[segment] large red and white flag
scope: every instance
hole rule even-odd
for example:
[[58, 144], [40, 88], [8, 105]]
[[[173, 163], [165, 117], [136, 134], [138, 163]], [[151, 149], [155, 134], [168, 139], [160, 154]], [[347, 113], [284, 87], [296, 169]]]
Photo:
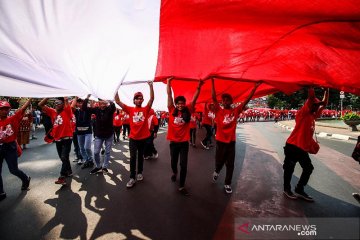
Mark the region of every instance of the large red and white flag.
[[[255, 94], [259, 96], [278, 91], [290, 93], [305, 85], [315, 85], [335, 88], [360, 95], [360, 5], [357, 0], [330, 1], [326, 0], [271, 1], [265, 0], [151, 0], [109, 0], [105, 1], [71, 0], [54, 1], [0, 0], [0, 96], [30, 96], [34, 97], [76, 95], [80, 96], [89, 94], [111, 100], [120, 85], [120, 98], [132, 99], [133, 92], [141, 90], [148, 94], [147, 80], [163, 81], [170, 76], [176, 77], [173, 86], [175, 95], [182, 94], [191, 98], [199, 79], [206, 81], [199, 100], [204, 101], [210, 98], [210, 78], [215, 77], [217, 92], [228, 92], [240, 100], [249, 93], [255, 82], [264, 81]], [[156, 85], [155, 105], [164, 107], [164, 84], [160, 83]]]

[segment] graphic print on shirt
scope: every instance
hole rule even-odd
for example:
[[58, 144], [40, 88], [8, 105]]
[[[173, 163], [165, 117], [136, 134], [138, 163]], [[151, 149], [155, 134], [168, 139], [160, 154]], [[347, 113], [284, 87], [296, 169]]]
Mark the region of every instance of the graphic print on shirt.
[[61, 115], [57, 115], [57, 116], [54, 122], [54, 126], [62, 125], [63, 123], [63, 117], [62, 119]]
[[4, 139], [14, 134], [14, 132], [12, 128], [11, 124], [7, 124], [9, 125], [3, 126], [1, 127], [0, 132], [0, 140]]
[[216, 118], [215, 117], [215, 113], [210, 111], [208, 113], [208, 117], [212, 119]]
[[181, 114], [175, 117], [174, 118], [174, 124], [179, 125], [184, 125], [185, 123], [185, 121], [183, 119]]
[[226, 114], [224, 117], [223, 123], [225, 124], [229, 124], [233, 122], [235, 118], [234, 114]]
[[134, 112], [133, 121], [134, 123], [143, 122], [145, 119], [143, 112]]

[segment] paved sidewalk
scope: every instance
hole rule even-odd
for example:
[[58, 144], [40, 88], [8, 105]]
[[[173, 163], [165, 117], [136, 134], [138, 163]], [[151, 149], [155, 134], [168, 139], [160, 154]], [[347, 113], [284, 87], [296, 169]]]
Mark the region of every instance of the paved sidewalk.
[[[329, 137], [338, 139], [343, 140], [357, 140], [358, 136], [360, 135], [360, 131], [352, 131], [348, 128], [343, 127], [339, 127], [339, 126], [334, 124], [321, 122], [322, 121], [317, 121], [316, 124], [316, 128], [315, 130], [318, 137]], [[295, 120], [289, 120], [287, 121], [279, 121], [277, 124], [282, 127], [288, 129], [286, 130], [292, 131], [295, 125]]]

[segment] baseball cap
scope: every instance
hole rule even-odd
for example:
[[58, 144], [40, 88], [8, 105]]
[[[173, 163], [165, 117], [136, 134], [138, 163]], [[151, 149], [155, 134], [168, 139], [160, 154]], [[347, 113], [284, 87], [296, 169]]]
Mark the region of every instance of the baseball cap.
[[143, 94], [140, 92], [136, 92], [134, 95], [134, 99], [138, 98], [139, 97], [143, 97]]
[[10, 102], [4, 101], [0, 101], [0, 108], [11, 108], [10, 104], [8, 103]]

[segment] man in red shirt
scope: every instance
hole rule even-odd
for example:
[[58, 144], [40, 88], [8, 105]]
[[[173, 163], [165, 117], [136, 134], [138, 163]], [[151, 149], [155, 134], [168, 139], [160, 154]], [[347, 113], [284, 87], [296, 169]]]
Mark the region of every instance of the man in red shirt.
[[191, 113], [194, 112], [195, 104], [200, 92], [201, 87], [204, 83], [200, 81], [192, 101], [189, 105], [186, 105], [186, 100], [184, 96], [177, 96], [174, 102], [172, 95], [171, 88], [171, 84], [172, 78], [168, 78], [167, 81], [168, 108], [169, 112], [168, 131], [167, 138], [170, 142], [171, 166], [173, 173], [171, 180], [175, 183], [178, 171], [177, 168], [179, 155], [180, 157], [180, 181], [179, 190], [182, 194], [187, 196], [189, 194], [185, 187], [185, 183], [187, 171], [188, 153], [189, 149], [190, 131], [190, 127]]
[[[150, 98], [146, 106], [144, 107], [141, 106], [144, 100], [143, 98], [143, 94], [140, 92], [135, 93], [133, 100], [135, 107], [128, 106], [122, 102], [120, 100], [118, 93], [116, 93], [115, 100], [118, 105], [127, 113], [129, 114], [130, 124], [129, 146], [130, 152], [130, 179], [126, 186], [129, 188], [133, 187], [136, 181], [142, 181], [143, 177], [142, 173], [143, 171], [144, 151], [146, 140], [150, 137], [150, 133], [148, 123], [149, 112], [154, 101], [154, 97], [153, 82], [149, 81], [148, 83], [150, 88]], [[136, 165], [138, 165], [137, 172], [137, 176], [136, 173]], [[138, 164], [135, 163], [138, 162]]]
[[[305, 200], [313, 202], [314, 201], [312, 197], [305, 193], [304, 188], [306, 185], [314, 168], [308, 153], [316, 154], [321, 146], [313, 139], [313, 137], [315, 130], [315, 120], [320, 116], [322, 111], [327, 104], [329, 96], [329, 90], [327, 89], [324, 93], [323, 100], [321, 101], [315, 97], [315, 93], [313, 88], [309, 88], [308, 93], [308, 98], [303, 107], [297, 112], [295, 120], [296, 124], [294, 129], [287, 140], [284, 149], [285, 157], [283, 166], [284, 172], [284, 195], [292, 199], [296, 199], [297, 196]], [[294, 169], [297, 162], [299, 162], [303, 170], [295, 190], [296, 196], [291, 190], [291, 180]]]
[[214, 122], [215, 116], [214, 109], [214, 105], [213, 103], [207, 104], [209, 103], [205, 103], [205, 108], [202, 120], [202, 126], [205, 127], [206, 131], [206, 135], [204, 139], [200, 142], [201, 144], [204, 148], [205, 149], [209, 150], [212, 145], [212, 141]]
[[10, 173], [16, 176], [21, 179], [22, 183], [21, 190], [28, 190], [31, 178], [28, 176], [18, 168], [18, 162], [17, 145], [16, 140], [20, 126], [20, 122], [24, 115], [26, 108], [30, 105], [31, 99], [29, 99], [13, 116], [8, 117], [11, 107], [7, 101], [0, 101], [0, 202], [6, 198], [6, 194], [3, 188], [3, 183], [1, 174], [2, 170], [2, 165], [4, 158], [7, 163]]
[[239, 115], [250, 100], [254, 94], [257, 88], [261, 83], [256, 83], [254, 87], [248, 96], [246, 100], [236, 107], [232, 106], [233, 102], [232, 96], [226, 93], [221, 95], [222, 101], [222, 108], [219, 104], [217, 100], [216, 95], [214, 79], [212, 79], [212, 97], [215, 107], [215, 111], [217, 127], [216, 140], [215, 170], [213, 176], [213, 180], [216, 181], [223, 166], [226, 165], [226, 172], [225, 183], [224, 188], [226, 193], [230, 194], [232, 191], [231, 184], [234, 167], [235, 153], [235, 148], [237, 119]]
[[60, 173], [60, 177], [55, 181], [55, 185], [56, 184], [66, 185], [66, 177], [72, 176], [72, 171], [70, 163], [69, 156], [71, 149], [73, 133], [72, 119], [73, 113], [67, 98], [65, 97], [60, 97], [55, 100], [55, 109], [49, 107], [45, 105], [49, 98], [44, 98], [39, 102], [38, 106], [42, 109], [43, 113], [50, 117], [53, 123], [53, 127], [51, 131], [51, 135], [55, 141], [56, 145], [57, 152], [59, 157], [62, 162], [62, 165]]
[[123, 139], [124, 140], [126, 140], [128, 136], [129, 138], [130, 132], [130, 125], [129, 114], [125, 112], [122, 109], [121, 111], [122, 127], [123, 133], [122, 131]]
[[117, 109], [114, 114], [113, 118], [114, 134], [114, 142], [120, 142], [120, 135], [122, 127], [122, 122], [120, 110], [121, 109]]

